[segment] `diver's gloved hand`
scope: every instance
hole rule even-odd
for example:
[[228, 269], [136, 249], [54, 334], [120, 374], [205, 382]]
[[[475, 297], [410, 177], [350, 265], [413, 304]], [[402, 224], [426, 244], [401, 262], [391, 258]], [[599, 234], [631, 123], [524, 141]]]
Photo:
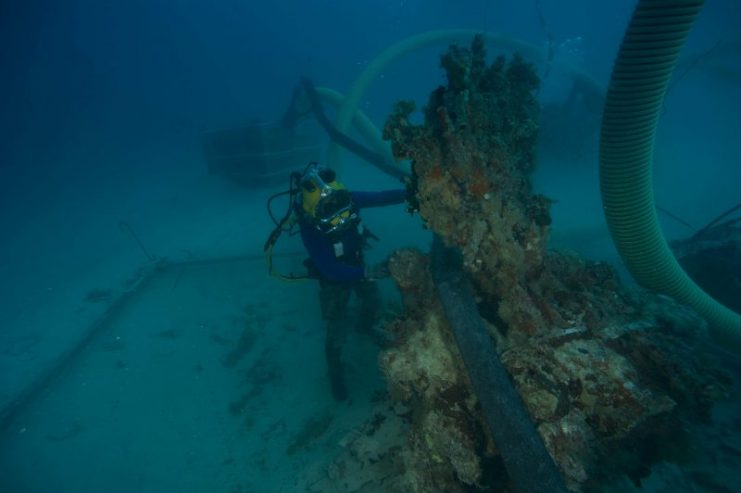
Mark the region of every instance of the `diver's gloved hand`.
[[370, 281], [386, 278], [390, 276], [390, 274], [387, 261], [383, 261], [372, 266], [365, 266], [365, 279]]

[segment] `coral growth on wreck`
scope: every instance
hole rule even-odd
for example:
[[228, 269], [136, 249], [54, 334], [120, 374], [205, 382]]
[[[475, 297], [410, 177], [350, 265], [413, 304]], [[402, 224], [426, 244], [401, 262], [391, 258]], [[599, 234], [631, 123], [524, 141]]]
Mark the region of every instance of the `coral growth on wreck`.
[[[676, 443], [685, 422], [707, 418], [710, 407], [730, 382], [692, 349], [703, 338], [703, 322], [691, 313], [644, 294], [628, 293], [610, 266], [547, 250], [550, 215], [548, 198], [533, 193], [529, 178], [535, 167], [538, 109], [535, 94], [539, 81], [532, 67], [518, 55], [487, 63], [483, 38], [476, 37], [469, 48], [453, 46], [441, 59], [449, 83], [433, 91], [424, 110], [424, 124], [411, 124], [412, 103], [398, 102], [383, 131], [397, 157], [412, 160], [419, 212], [428, 227], [462, 254], [464, 267], [475, 286], [479, 311], [549, 451], [559, 467], [570, 491], [597, 489], [611, 478], [626, 475], [636, 480], [646, 473], [650, 464], [663, 459], [661, 447]], [[395, 337], [394, 346], [382, 352], [380, 359], [393, 398], [408, 406], [409, 435], [398, 456], [405, 466], [397, 479], [405, 491], [470, 491], [481, 488], [507, 492], [507, 479], [495, 444], [489, 436], [432, 282], [428, 257], [422, 252], [404, 249], [393, 256], [388, 266], [404, 300], [405, 313], [388, 327]]]
[[544, 325], [549, 314], [542, 313], [537, 302], [522, 304], [515, 301], [533, 295], [527, 290], [531, 280], [541, 273], [550, 220], [548, 199], [531, 191], [530, 176], [535, 166], [535, 147], [537, 136], [538, 105], [534, 95], [539, 83], [533, 68], [517, 54], [509, 61], [500, 56], [490, 65], [486, 65], [483, 38], [475, 37], [470, 50], [454, 46], [441, 58], [449, 84], [434, 90], [424, 111], [424, 125], [412, 125], [409, 120], [415, 106], [407, 102], [399, 102], [384, 127], [384, 137], [391, 140], [395, 156], [412, 160], [420, 214], [428, 226], [443, 238], [447, 244], [459, 247], [463, 253], [465, 265], [489, 296], [502, 302], [501, 318], [533, 332]]
[[[618, 294], [609, 295], [594, 295], [587, 301], [598, 318], [592, 319], [592, 328], [582, 325], [546, 330], [519, 343], [510, 343], [494, 323], [486, 323], [502, 349], [500, 357], [510, 373], [548, 449], [562, 471], [570, 491], [600, 491], [603, 485], [622, 475], [637, 479], [648, 473], [651, 464], [679, 453], [686, 447], [686, 424], [705, 420], [713, 403], [726, 392], [730, 380], [703, 357], [696, 347], [704, 341], [703, 322], [690, 311], [649, 294], [623, 296], [623, 304], [615, 304]], [[473, 488], [507, 492], [506, 474], [481, 417], [429, 273], [428, 257], [417, 250], [397, 250], [389, 263], [392, 275], [402, 291], [405, 306], [415, 307], [389, 325], [396, 337], [396, 344], [381, 353], [380, 362], [390, 386], [391, 396], [412, 409], [409, 435], [403, 453], [405, 473], [397, 479], [411, 491], [469, 491]], [[572, 259], [572, 276], [594, 269], [594, 277], [605, 272], [602, 264], [586, 264]], [[584, 288], [571, 293], [574, 302], [583, 303]]]
[[470, 391], [462, 361], [453, 340], [441, 305], [435, 294], [426, 256], [415, 250], [403, 250], [395, 253], [389, 261], [390, 272], [404, 293], [404, 303], [408, 310], [404, 316], [392, 322], [388, 328], [395, 336], [396, 344], [380, 354], [380, 365], [389, 383], [391, 396], [413, 409], [412, 422], [404, 457], [405, 473], [402, 480], [408, 491], [465, 491], [465, 487], [480, 487], [484, 485], [484, 463], [490, 467], [496, 456], [487, 430], [477, 409], [477, 401]]

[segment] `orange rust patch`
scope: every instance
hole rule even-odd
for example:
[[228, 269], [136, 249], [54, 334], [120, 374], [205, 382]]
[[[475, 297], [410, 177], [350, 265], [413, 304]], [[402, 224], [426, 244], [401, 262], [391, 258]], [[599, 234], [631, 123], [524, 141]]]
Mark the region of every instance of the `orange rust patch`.
[[443, 176], [443, 171], [441, 166], [439, 165], [435, 165], [429, 170], [427, 174], [427, 178], [431, 180], [440, 180]]
[[469, 185], [468, 189], [471, 194], [477, 199], [481, 199], [486, 193], [490, 191], [491, 188], [488, 181], [474, 181]]

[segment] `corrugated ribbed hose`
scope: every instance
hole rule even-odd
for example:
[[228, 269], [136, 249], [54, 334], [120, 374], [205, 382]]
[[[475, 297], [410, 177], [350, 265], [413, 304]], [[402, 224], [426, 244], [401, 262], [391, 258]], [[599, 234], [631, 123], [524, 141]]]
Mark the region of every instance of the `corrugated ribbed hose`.
[[606, 100], [602, 124], [600, 148], [600, 182], [603, 206], [610, 232], [618, 250], [628, 269], [638, 282], [646, 288], [666, 294], [692, 307], [708, 321], [714, 338], [726, 349], [741, 355], [741, 316], [716, 301], [695, 284], [679, 265], [661, 232], [654, 203], [652, 180], [652, 157], [656, 127], [668, 83], [679, 54], [691, 27], [704, 2], [700, 0], [640, 0], [635, 10], [615, 63]]

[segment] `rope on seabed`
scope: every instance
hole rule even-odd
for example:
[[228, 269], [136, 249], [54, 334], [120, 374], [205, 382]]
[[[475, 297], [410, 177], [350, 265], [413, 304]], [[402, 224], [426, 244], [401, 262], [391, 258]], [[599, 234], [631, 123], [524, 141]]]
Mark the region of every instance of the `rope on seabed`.
[[128, 222], [122, 219], [119, 223], [119, 229], [129, 234], [134, 240], [137, 244], [139, 248], [147, 258], [150, 262], [156, 260], [156, 257], [150, 254], [144, 246], [142, 242], [139, 237]]

